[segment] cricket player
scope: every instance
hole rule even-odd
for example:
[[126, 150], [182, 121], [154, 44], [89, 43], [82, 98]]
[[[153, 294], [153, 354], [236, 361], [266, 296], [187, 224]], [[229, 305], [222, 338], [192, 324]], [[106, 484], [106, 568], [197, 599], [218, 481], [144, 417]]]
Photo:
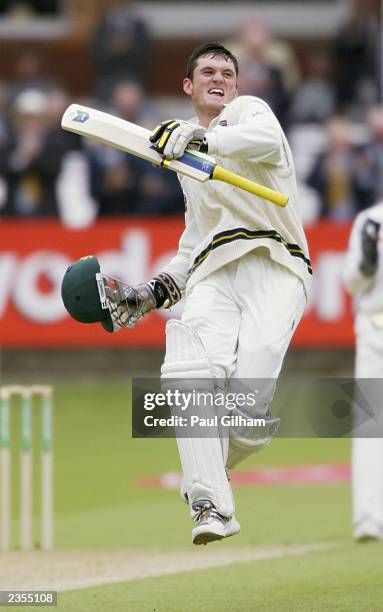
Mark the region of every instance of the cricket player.
[[[234, 503], [227, 470], [270, 442], [278, 421], [270, 415], [268, 409], [287, 348], [305, 307], [312, 274], [306, 241], [301, 222], [292, 152], [277, 119], [264, 100], [250, 96], [237, 97], [238, 62], [231, 52], [219, 44], [207, 43], [195, 49], [189, 60], [182, 90], [191, 98], [196, 116], [189, 121], [168, 119], [151, 132], [150, 141], [159, 153], [170, 160], [180, 158], [187, 147], [208, 153], [226, 168], [288, 195], [290, 204], [282, 209], [235, 187], [215, 181], [200, 183], [184, 176], [179, 177], [186, 203], [185, 227], [175, 256], [156, 278], [132, 288], [123, 303], [111, 305], [114, 328], [131, 327], [152, 309], [172, 306], [185, 294], [185, 306], [181, 320], [169, 320], [166, 327], [166, 357], [161, 371], [163, 384], [182, 378], [183, 391], [194, 388], [193, 380], [205, 380], [205, 388], [213, 391], [224, 381], [264, 380], [255, 414], [265, 417], [265, 430], [233, 431], [226, 437], [218, 427], [212, 437], [176, 437], [183, 473], [182, 495], [189, 505], [195, 524], [192, 534], [193, 544], [204, 544], [236, 534], [241, 530], [235, 516]], [[246, 416], [252, 413], [249, 408], [237, 406], [234, 413]]]
[[[382, 239], [383, 203], [381, 202], [361, 212], [356, 218], [351, 233], [344, 271], [345, 284], [349, 291], [356, 299], [356, 316], [355, 325], [356, 337], [355, 378], [360, 379], [383, 379], [383, 243]], [[352, 441], [352, 480], [353, 532], [355, 540], [383, 539], [383, 441], [381, 437], [354, 437]], [[372, 408], [376, 408], [376, 390], [379, 394], [379, 383], [368, 382], [363, 393], [373, 400]]]

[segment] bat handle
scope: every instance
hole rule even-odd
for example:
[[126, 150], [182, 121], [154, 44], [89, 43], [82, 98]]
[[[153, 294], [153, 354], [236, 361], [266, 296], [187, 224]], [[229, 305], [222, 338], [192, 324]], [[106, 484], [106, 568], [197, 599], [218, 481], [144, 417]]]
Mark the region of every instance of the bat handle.
[[238, 187], [255, 195], [271, 202], [280, 207], [285, 207], [287, 204], [289, 199], [287, 195], [267, 187], [254, 182], [250, 180], [225, 169], [217, 164], [213, 171], [211, 178], [215, 180], [219, 180]]

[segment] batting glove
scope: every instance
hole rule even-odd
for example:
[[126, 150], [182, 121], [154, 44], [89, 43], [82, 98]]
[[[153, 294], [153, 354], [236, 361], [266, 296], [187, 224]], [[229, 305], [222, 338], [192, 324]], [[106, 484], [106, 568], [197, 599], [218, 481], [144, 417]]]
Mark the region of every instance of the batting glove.
[[117, 331], [123, 327], [133, 328], [137, 322], [143, 318], [147, 313], [156, 308], [156, 302], [154, 294], [149, 284], [142, 284], [134, 287], [130, 287], [128, 293], [126, 294], [125, 301], [118, 304], [110, 302], [109, 304], [109, 308], [113, 323], [114, 331]]
[[372, 276], [375, 274], [378, 262], [378, 244], [380, 227], [380, 223], [376, 222], [371, 219], [367, 219], [364, 224], [361, 231], [362, 259], [360, 266], [361, 272], [366, 276]]
[[147, 283], [140, 284], [132, 287], [128, 286], [124, 287], [124, 291], [125, 295], [123, 300], [119, 302], [115, 302], [109, 299], [108, 303], [109, 309], [113, 323], [113, 331], [119, 331], [122, 327], [132, 328], [147, 314], [152, 310], [160, 308], [169, 308], [181, 299], [181, 293], [173, 279], [166, 274], [162, 273]]
[[206, 132], [205, 128], [198, 127], [182, 120], [168, 120], [163, 122], [153, 130], [149, 139], [157, 152], [169, 159], [176, 159], [182, 156], [187, 148], [193, 148], [205, 153], [209, 150], [205, 136]]

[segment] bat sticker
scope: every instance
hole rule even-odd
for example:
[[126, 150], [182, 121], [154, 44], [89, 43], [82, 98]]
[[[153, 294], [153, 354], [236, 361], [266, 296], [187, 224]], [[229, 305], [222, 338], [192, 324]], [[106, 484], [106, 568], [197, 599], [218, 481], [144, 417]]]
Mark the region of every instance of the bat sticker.
[[85, 123], [89, 118], [89, 113], [77, 110], [77, 114], [73, 119], [73, 121], [76, 121], [80, 123]]

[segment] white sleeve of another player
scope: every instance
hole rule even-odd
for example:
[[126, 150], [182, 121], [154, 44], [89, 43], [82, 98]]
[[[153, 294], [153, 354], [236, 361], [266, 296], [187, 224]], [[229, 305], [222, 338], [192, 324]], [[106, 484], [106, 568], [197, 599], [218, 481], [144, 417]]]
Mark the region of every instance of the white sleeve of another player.
[[283, 158], [283, 147], [282, 130], [275, 116], [267, 106], [255, 102], [247, 105], [239, 115], [237, 125], [223, 126], [218, 125], [212, 131], [207, 133], [208, 147], [209, 154], [218, 156], [249, 160], [259, 163], [263, 162], [279, 166]]
[[364, 276], [360, 270], [360, 266], [362, 259], [362, 254], [361, 233], [362, 227], [367, 217], [364, 211], [358, 215], [353, 225], [350, 237], [348, 249], [346, 256], [343, 274], [344, 283], [349, 292], [355, 296], [360, 296], [368, 291], [373, 283], [373, 279]]
[[173, 257], [169, 263], [162, 271], [163, 272], [170, 275], [175, 281], [180, 291], [184, 291], [189, 274], [188, 273], [190, 266], [192, 252], [201, 239], [200, 238], [195, 218], [190, 207], [188, 207], [185, 216], [185, 229], [180, 239], [177, 254]]

